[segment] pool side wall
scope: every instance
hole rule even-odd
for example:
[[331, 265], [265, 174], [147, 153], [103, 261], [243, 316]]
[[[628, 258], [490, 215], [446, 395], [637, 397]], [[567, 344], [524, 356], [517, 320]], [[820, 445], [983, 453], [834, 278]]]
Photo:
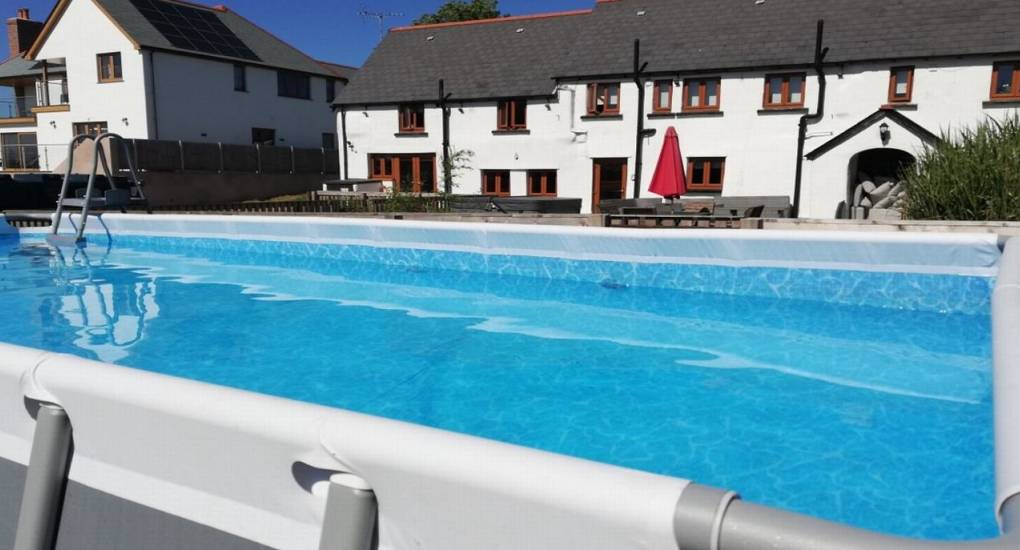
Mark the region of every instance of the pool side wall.
[[993, 297], [994, 406], [995, 424], [996, 472], [997, 495], [996, 506], [1000, 513], [1004, 501], [1015, 495], [1020, 495], [1020, 238], [1014, 238], [1007, 241]]
[[[464, 252], [493, 256], [502, 255], [619, 262], [834, 269], [891, 272], [960, 274], [994, 276], [1000, 255], [999, 237], [985, 234], [884, 234], [845, 232], [706, 230], [663, 231], [651, 229], [622, 230], [609, 228], [564, 227], [340, 218], [308, 218], [252, 216], [104, 214], [101, 219], [90, 219], [86, 229], [92, 246], [105, 246], [110, 236], [127, 235], [297, 242]], [[72, 234], [80, 216], [70, 214], [61, 227], [61, 234]], [[22, 228], [22, 234], [35, 235], [48, 232], [48, 228]]]
[[[281, 549], [314, 549], [318, 545], [330, 475], [350, 471], [368, 481], [380, 501], [380, 540], [382, 548], [442, 548], [452, 550], [499, 548], [675, 549], [672, 512], [688, 481], [630, 470], [394, 421], [13, 346], [0, 344], [0, 458], [25, 465], [35, 426], [25, 400], [60, 404], [67, 412], [73, 431], [75, 449], [69, 475], [73, 483], [136, 505], [139, 515], [149, 509], [165, 513], [164, 524], [201, 524], [234, 537]], [[102, 510], [95, 510], [82, 520], [99, 526]]]

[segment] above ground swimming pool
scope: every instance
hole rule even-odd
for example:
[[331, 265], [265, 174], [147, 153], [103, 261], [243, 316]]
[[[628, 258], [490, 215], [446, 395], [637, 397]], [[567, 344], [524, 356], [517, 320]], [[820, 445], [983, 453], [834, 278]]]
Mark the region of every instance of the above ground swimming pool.
[[113, 238], [92, 235], [87, 249], [53, 249], [37, 234], [0, 237], [0, 300], [7, 320], [0, 341], [430, 426], [732, 489], [748, 500], [881, 532], [930, 539], [959, 540], [996, 536], [990, 309], [994, 267], [949, 273], [927, 268], [868, 270], [849, 264], [843, 269], [702, 262], [584, 260], [526, 253], [478, 254], [443, 245], [432, 249], [270, 239], [115, 231]]

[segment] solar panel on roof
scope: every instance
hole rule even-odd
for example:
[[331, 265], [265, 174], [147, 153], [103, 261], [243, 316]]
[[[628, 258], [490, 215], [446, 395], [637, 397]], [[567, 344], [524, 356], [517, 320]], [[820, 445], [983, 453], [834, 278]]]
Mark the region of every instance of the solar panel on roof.
[[214, 13], [199, 8], [158, 0], [130, 0], [138, 10], [174, 47], [199, 52], [257, 61], [262, 60], [236, 36]]

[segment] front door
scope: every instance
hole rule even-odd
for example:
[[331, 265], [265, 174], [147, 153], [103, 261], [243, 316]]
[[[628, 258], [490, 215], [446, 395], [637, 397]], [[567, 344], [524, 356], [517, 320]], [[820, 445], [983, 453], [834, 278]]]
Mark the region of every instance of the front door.
[[374, 154], [369, 157], [371, 179], [393, 180], [396, 191], [406, 193], [436, 193], [436, 156], [432, 154], [398, 155], [382, 155]]
[[610, 159], [593, 159], [593, 189], [592, 210], [595, 214], [600, 212], [600, 205], [602, 201], [623, 199], [626, 195], [627, 177], [627, 158], [614, 158]]

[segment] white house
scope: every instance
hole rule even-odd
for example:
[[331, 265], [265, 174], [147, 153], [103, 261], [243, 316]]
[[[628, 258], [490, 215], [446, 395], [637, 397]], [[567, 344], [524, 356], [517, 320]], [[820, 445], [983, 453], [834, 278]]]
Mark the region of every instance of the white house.
[[[437, 84], [443, 80], [449, 113], [447, 137], [452, 151], [471, 150], [470, 166], [457, 175], [455, 192], [464, 194], [541, 195], [582, 198], [585, 210], [596, 209], [601, 199], [645, 196], [668, 126], [677, 128], [692, 194], [735, 196], [780, 195], [794, 199], [801, 216], [832, 217], [844, 213], [861, 178], [891, 178], [943, 132], [1016, 113], [1020, 102], [1020, 6], [1015, 1], [885, 0], [600, 0], [591, 10], [392, 29], [337, 99], [339, 133], [346, 138], [346, 177], [390, 179], [408, 191], [431, 191], [440, 188], [444, 131]], [[815, 60], [817, 20], [824, 20], [824, 99]], [[644, 108], [639, 113], [634, 58], [635, 40], [640, 40]], [[802, 118], [805, 126], [802, 156], [798, 154]], [[640, 140], [640, 181], [634, 184]], [[798, 164], [802, 172], [800, 193], [796, 193]]]
[[255, 142], [300, 147], [337, 147], [331, 105], [337, 90], [345, 84], [354, 69], [314, 60], [248, 20], [222, 6], [211, 7], [173, 0], [59, 0], [45, 22], [31, 22], [27, 8], [8, 21], [8, 40], [12, 56], [0, 66], [0, 86], [12, 87], [14, 99], [0, 113], [0, 156], [5, 170], [52, 170], [66, 158], [67, 143], [77, 134], [110, 131], [131, 138], [248, 144]]

